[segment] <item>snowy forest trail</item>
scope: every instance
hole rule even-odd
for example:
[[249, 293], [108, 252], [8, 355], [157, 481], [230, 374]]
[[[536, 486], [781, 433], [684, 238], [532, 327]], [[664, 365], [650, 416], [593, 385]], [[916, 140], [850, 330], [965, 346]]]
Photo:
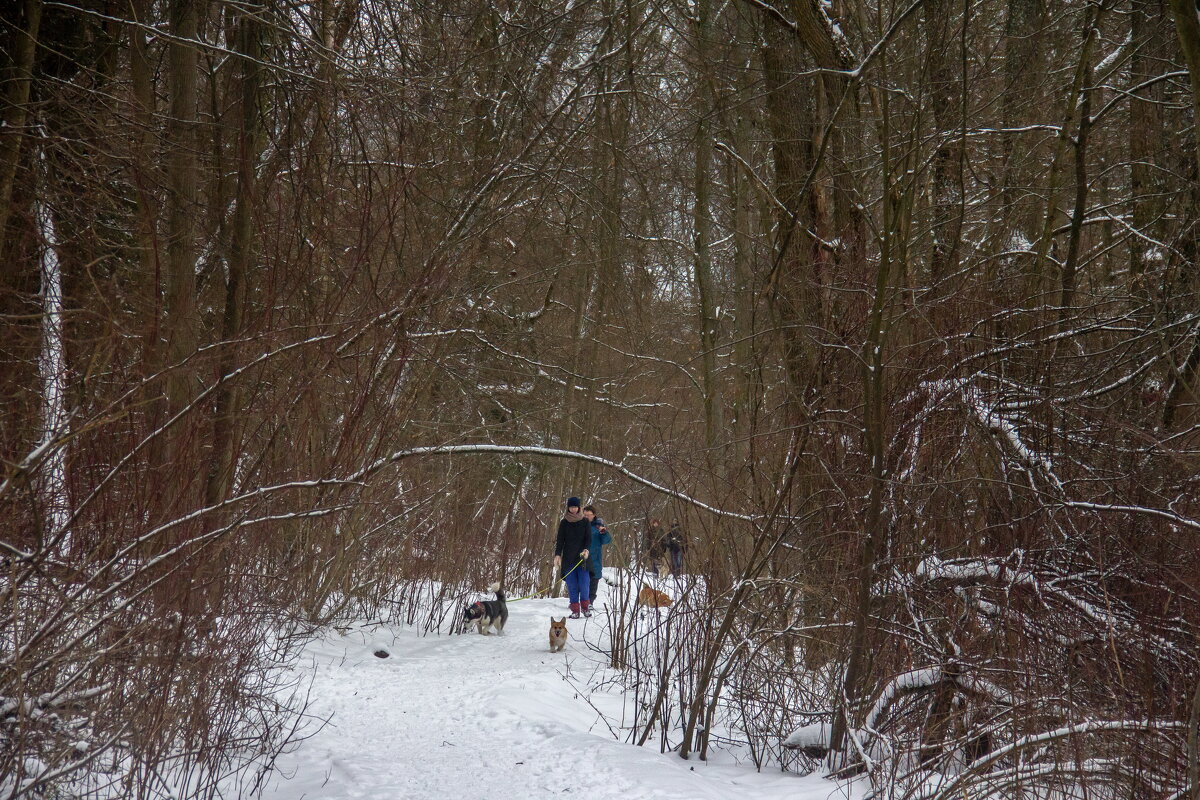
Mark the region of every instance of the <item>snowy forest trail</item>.
[[[832, 783], [720, 760], [686, 761], [650, 746], [635, 747], [614, 736], [607, 719], [620, 721], [624, 698], [613, 682], [594, 690], [611, 676], [597, 647], [603, 634], [603, 610], [590, 620], [569, 620], [570, 641], [562, 653], [549, 653], [547, 633], [549, 616], [566, 614], [564, 599], [530, 599], [510, 604], [510, 617], [504, 636], [479, 636], [473, 628], [459, 636], [421, 636], [409, 629], [380, 627], [327, 635], [308, 646], [297, 669], [311, 671], [310, 714], [331, 721], [278, 760], [280, 775], [273, 777], [262, 797], [272, 800], [347, 800], [351, 798], [493, 800], [565, 797], [684, 800], [786, 798], [808, 800], [839, 795]], [[380, 643], [392, 654], [384, 660], [372, 654]]]

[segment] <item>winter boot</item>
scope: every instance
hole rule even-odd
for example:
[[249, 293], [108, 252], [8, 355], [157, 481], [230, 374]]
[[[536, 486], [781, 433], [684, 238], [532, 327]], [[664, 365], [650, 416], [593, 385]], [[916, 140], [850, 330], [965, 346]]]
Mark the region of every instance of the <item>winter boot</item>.
[[580, 619], [580, 604], [576, 602], [577, 603], [570, 603], [571, 614], [569, 618], [574, 619]]
[[591, 606], [590, 601], [582, 601], [582, 612], [584, 617], [591, 617], [592, 615]]

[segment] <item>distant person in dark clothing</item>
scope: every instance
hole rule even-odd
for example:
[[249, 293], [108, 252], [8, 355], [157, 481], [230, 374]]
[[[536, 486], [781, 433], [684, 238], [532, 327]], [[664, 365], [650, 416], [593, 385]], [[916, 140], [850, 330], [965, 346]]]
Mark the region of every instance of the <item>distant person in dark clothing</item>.
[[687, 541], [678, 521], [673, 521], [671, 527], [666, 536], [666, 545], [670, 555], [671, 574], [676, 577], [682, 574], [683, 564], [683, 556], [687, 549]]
[[664, 559], [666, 552], [665, 532], [662, 527], [661, 521], [657, 518], [652, 518], [646, 531], [645, 552], [650, 564], [650, 569], [655, 575], [659, 575], [659, 565]]
[[560, 571], [560, 577], [567, 584], [572, 619], [579, 619], [581, 610], [584, 616], [591, 616], [590, 603], [590, 574], [589, 549], [592, 533], [591, 524], [581, 511], [578, 497], [570, 497], [567, 502], [567, 512], [559, 522], [555, 544], [554, 567]]
[[603, 546], [611, 543], [612, 539], [603, 520], [597, 516], [594, 506], [589, 505], [583, 508], [583, 514], [589, 521], [592, 530], [589, 551], [589, 556], [591, 563], [591, 573], [589, 592], [590, 601], [594, 603], [596, 599], [603, 568]]

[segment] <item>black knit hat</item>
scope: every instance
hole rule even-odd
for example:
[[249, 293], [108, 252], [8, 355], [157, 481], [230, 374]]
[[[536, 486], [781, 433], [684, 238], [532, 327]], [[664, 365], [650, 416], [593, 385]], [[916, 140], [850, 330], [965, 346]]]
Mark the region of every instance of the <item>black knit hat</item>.
[[571, 497], [566, 501], [567, 508], [576, 507], [581, 507], [581, 502], [578, 497]]

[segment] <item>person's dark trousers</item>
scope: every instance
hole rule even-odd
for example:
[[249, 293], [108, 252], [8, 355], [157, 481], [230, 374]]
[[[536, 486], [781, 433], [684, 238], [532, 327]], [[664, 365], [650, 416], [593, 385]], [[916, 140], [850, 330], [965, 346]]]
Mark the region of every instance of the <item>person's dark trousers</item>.
[[599, 576], [592, 574], [590, 580], [590, 590], [589, 595], [591, 602], [595, 603], [595, 601], [600, 580]]

